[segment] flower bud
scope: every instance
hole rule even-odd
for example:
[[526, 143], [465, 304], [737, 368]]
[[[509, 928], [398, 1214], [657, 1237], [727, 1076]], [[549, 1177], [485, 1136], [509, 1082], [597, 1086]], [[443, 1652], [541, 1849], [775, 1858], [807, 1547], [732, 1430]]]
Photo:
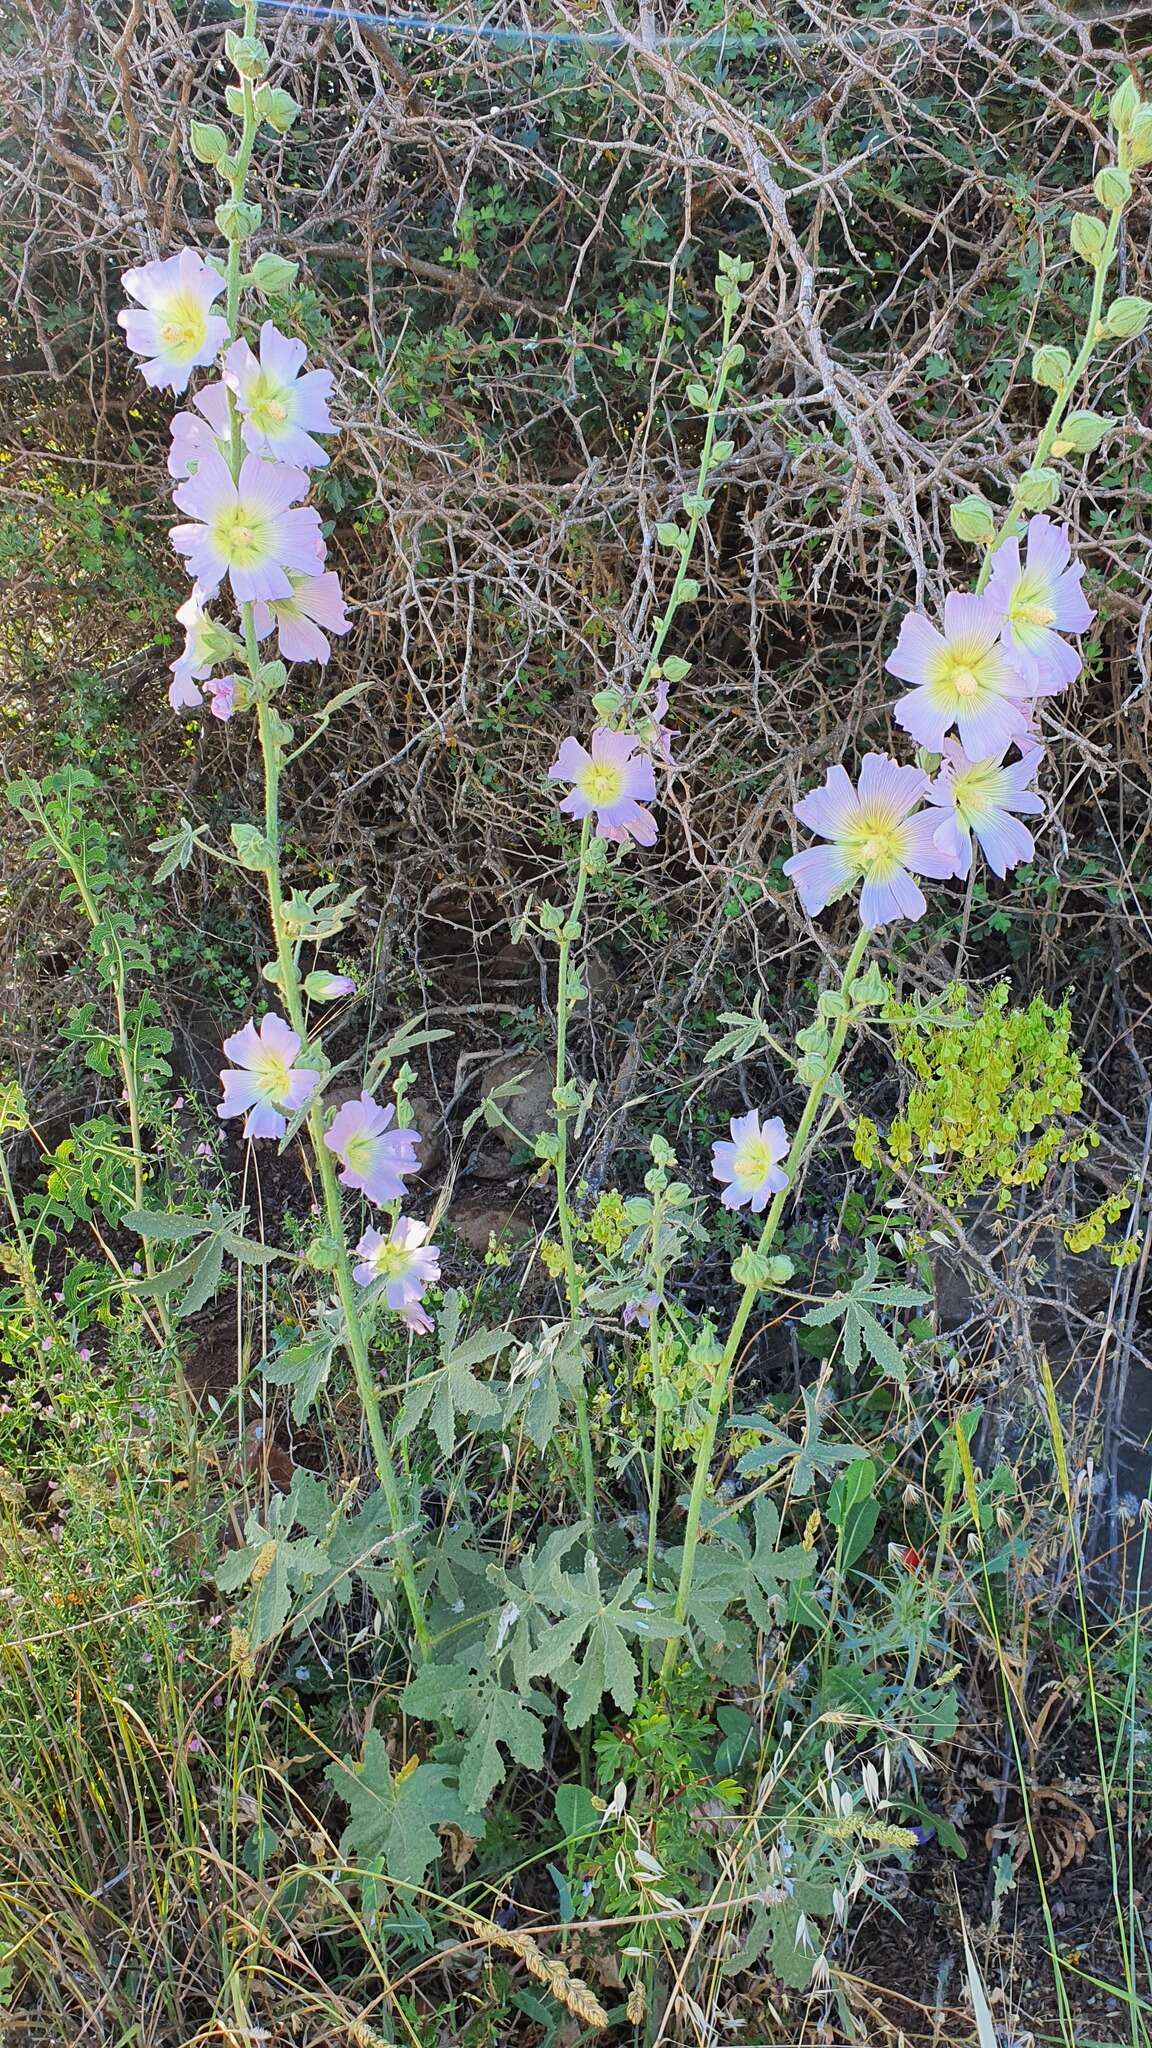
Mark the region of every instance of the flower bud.
[[259, 228], [262, 216], [260, 207], [252, 203], [238, 200], [229, 200], [215, 210], [214, 218], [217, 229], [229, 241], [241, 242], [249, 238]]
[[1068, 452], [1085, 453], [1094, 452], [1115, 423], [1115, 417], [1102, 415], [1090, 410], [1081, 410], [1070, 413], [1062, 424], [1052, 452], [1058, 455]]
[[1126, 160], [1135, 168], [1141, 168], [1152, 162], [1152, 108], [1143, 106], [1134, 118], [1126, 139]]
[[258, 256], [249, 273], [247, 282], [265, 296], [273, 297], [281, 296], [292, 288], [299, 271], [298, 264], [273, 251], [264, 251]]
[[1111, 123], [1115, 131], [1122, 136], [1127, 134], [1133, 118], [1141, 107], [1140, 95], [1134, 80], [1130, 76], [1125, 78], [1112, 97], [1109, 110]]
[[257, 110], [260, 117], [278, 133], [285, 133], [290, 129], [300, 111], [299, 104], [290, 93], [280, 88], [261, 87], [257, 100]]
[[1099, 261], [1105, 244], [1106, 232], [1104, 224], [1093, 216], [1078, 213], [1073, 216], [1070, 231], [1070, 240], [1073, 251], [1087, 263], [1094, 264]]
[[1044, 345], [1034, 353], [1031, 366], [1032, 381], [1043, 387], [1058, 391], [1063, 388], [1071, 370], [1071, 357], [1067, 349], [1060, 346]]
[[1055, 503], [1060, 491], [1060, 479], [1054, 471], [1042, 466], [1033, 466], [1021, 479], [1018, 494], [1019, 504], [1028, 512], [1042, 512]]
[[229, 30], [225, 38], [225, 49], [227, 57], [241, 77], [251, 80], [260, 80], [266, 75], [269, 62], [269, 53], [267, 47], [260, 38], [241, 36]]
[[1101, 206], [1110, 211], [1118, 211], [1128, 204], [1132, 195], [1132, 183], [1127, 171], [1117, 166], [1110, 165], [1103, 168], [1096, 176], [1093, 186], [1094, 195]]
[[984, 544], [991, 539], [995, 529], [995, 515], [992, 507], [979, 493], [969, 495], [951, 507], [949, 515], [953, 530], [959, 539], [966, 542]]
[[303, 983], [304, 992], [312, 1000], [327, 1002], [355, 992], [355, 983], [350, 977], [338, 975], [320, 970], [314, 970], [306, 976]]
[[218, 163], [228, 152], [228, 137], [220, 127], [212, 123], [193, 121], [190, 130], [190, 146], [193, 155], [199, 162], [210, 165]]
[[1113, 301], [1105, 315], [1104, 323], [1106, 335], [1110, 338], [1128, 340], [1136, 338], [1143, 334], [1152, 315], [1152, 303], [1145, 299], [1134, 296], [1122, 296]]

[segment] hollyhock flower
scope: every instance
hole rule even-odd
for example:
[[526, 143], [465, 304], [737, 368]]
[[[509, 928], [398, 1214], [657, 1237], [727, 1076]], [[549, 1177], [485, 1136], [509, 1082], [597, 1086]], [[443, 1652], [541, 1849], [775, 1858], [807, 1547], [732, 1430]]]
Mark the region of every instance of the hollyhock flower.
[[224, 1041], [223, 1050], [236, 1066], [221, 1071], [224, 1096], [216, 1114], [222, 1119], [245, 1115], [245, 1136], [281, 1138], [287, 1129], [287, 1117], [305, 1106], [323, 1079], [319, 1071], [293, 1065], [301, 1049], [301, 1039], [276, 1012], [268, 1012], [263, 1019], [258, 1032], [251, 1020]]
[[178, 664], [173, 664], [173, 679], [168, 688], [168, 700], [171, 708], [176, 712], [186, 709], [198, 708], [203, 702], [202, 693], [197, 684], [186, 671], [180, 673]]
[[233, 717], [235, 709], [235, 694], [238, 680], [235, 674], [230, 674], [223, 677], [207, 679], [205, 689], [210, 701], [211, 712], [219, 721], [226, 722]]
[[226, 319], [210, 310], [224, 288], [224, 279], [193, 250], [185, 248], [175, 256], [124, 272], [122, 284], [141, 309], [125, 308], [116, 315], [131, 350], [144, 358], [141, 372], [149, 386], [181, 393], [186, 389], [192, 368], [213, 362], [229, 334]]
[[1013, 813], [1043, 814], [1044, 800], [1029, 786], [1044, 756], [1044, 749], [1035, 745], [1019, 760], [1005, 767], [997, 757], [972, 762], [955, 742], [946, 742], [940, 775], [926, 793], [927, 801], [945, 814], [934, 832], [935, 843], [952, 859], [955, 875], [966, 878], [971, 868], [971, 839], [975, 835], [993, 872], [1002, 879], [1009, 869], [1032, 857], [1035, 849], [1032, 835]]
[[957, 725], [963, 746], [973, 759], [1002, 753], [1027, 726], [1023, 700], [1033, 691], [1005, 647], [999, 644], [1002, 617], [981, 597], [951, 593], [945, 598], [943, 634], [921, 613], [905, 616], [895, 650], [884, 665], [889, 673], [916, 686], [893, 707], [896, 721], [924, 748], [940, 753], [946, 732]]
[[174, 681], [169, 689], [169, 700], [175, 710], [196, 705], [202, 701], [201, 694], [194, 686], [210, 674], [214, 662], [213, 635], [217, 629], [203, 603], [200, 591], [194, 586], [189, 596], [176, 612], [176, 619], [185, 628], [185, 644], [180, 656], [170, 666]]
[[339, 1177], [343, 1184], [364, 1193], [371, 1201], [381, 1205], [404, 1197], [403, 1177], [417, 1168], [416, 1148], [421, 1141], [418, 1132], [392, 1127], [395, 1115], [393, 1104], [379, 1105], [370, 1094], [362, 1093], [360, 1097], [343, 1103], [325, 1134], [325, 1145], [340, 1159], [343, 1169]]
[[669, 708], [669, 686], [666, 679], [661, 678], [656, 688], [650, 708], [642, 708], [636, 718], [640, 741], [646, 752], [659, 754], [665, 765], [671, 768], [676, 766], [671, 746], [680, 735], [679, 731], [664, 724]]
[[350, 630], [351, 622], [346, 615], [339, 579], [333, 570], [319, 574], [290, 577], [291, 590], [288, 596], [255, 605], [253, 617], [257, 637], [262, 640], [276, 627], [279, 654], [287, 661], [315, 661], [326, 665], [332, 651], [325, 632], [340, 635]]
[[713, 1145], [713, 1177], [727, 1184], [721, 1197], [722, 1206], [735, 1210], [747, 1205], [757, 1214], [764, 1210], [771, 1195], [783, 1191], [788, 1185], [788, 1177], [780, 1163], [787, 1156], [789, 1141], [783, 1121], [776, 1116], [761, 1124], [759, 1111], [754, 1110], [730, 1121], [731, 1140]]
[[197, 410], [177, 412], [170, 421], [171, 446], [167, 466], [170, 474], [179, 480], [193, 474], [197, 466], [208, 455], [224, 456], [231, 426], [227, 391], [222, 383], [213, 383], [194, 395], [193, 404]]
[[328, 456], [311, 433], [335, 431], [328, 407], [333, 381], [332, 372], [320, 368], [301, 375], [307, 352], [304, 342], [283, 336], [272, 321], [266, 321], [261, 328], [258, 359], [244, 339], [236, 341], [224, 357], [224, 374], [243, 415], [242, 432], [245, 448], [293, 464], [318, 467], [328, 464]]
[[1059, 636], [1064, 632], [1085, 632], [1096, 616], [1081, 592], [1082, 565], [1072, 563], [1068, 530], [1041, 516], [1030, 519], [1026, 531], [1026, 556], [1022, 567], [1018, 539], [1007, 540], [993, 557], [993, 569], [985, 593], [986, 602], [1001, 622], [1004, 644], [1028, 681], [1031, 695], [1056, 694], [1077, 677], [1082, 664], [1078, 652]]
[[286, 598], [294, 594], [289, 569], [304, 576], [317, 575], [323, 563], [324, 546], [318, 512], [295, 502], [309, 489], [306, 473], [250, 455], [245, 458], [237, 484], [221, 457], [208, 455], [198, 465], [196, 474], [182, 483], [173, 494], [176, 505], [191, 515], [193, 523], [173, 527], [170, 537], [176, 550], [187, 557], [189, 567], [205, 598], [215, 593], [227, 575], [237, 602]]
[[630, 837], [643, 847], [655, 843], [656, 822], [641, 804], [655, 799], [656, 791], [651, 758], [640, 749], [636, 736], [598, 728], [592, 736], [590, 753], [573, 737], [565, 738], [548, 776], [574, 785], [559, 805], [560, 810], [578, 820], [596, 814], [595, 834], [607, 841], [622, 842]]
[[807, 794], [795, 805], [796, 815], [831, 844], [801, 851], [783, 864], [808, 913], [815, 914], [861, 879], [860, 917], [863, 925], [874, 930], [897, 918], [920, 919], [927, 904], [911, 873], [944, 879], [953, 873], [951, 857], [934, 843], [940, 820], [932, 813], [911, 814], [928, 787], [928, 777], [916, 768], [901, 765], [884, 755], [868, 755], [862, 764], [858, 786], [854, 788], [842, 765], [832, 767], [822, 787]]
[[653, 1315], [660, 1307], [661, 1296], [657, 1290], [651, 1290], [642, 1296], [625, 1303], [622, 1313], [622, 1324], [626, 1327], [634, 1325], [642, 1329], [649, 1329]]
[[440, 1279], [440, 1250], [427, 1242], [427, 1225], [401, 1214], [386, 1237], [372, 1227], [366, 1230], [356, 1247], [361, 1262], [354, 1267], [354, 1278], [360, 1285], [367, 1286], [381, 1279], [385, 1280], [384, 1295], [388, 1306], [399, 1312], [409, 1327], [415, 1330], [429, 1330], [433, 1326], [420, 1305], [426, 1289]]

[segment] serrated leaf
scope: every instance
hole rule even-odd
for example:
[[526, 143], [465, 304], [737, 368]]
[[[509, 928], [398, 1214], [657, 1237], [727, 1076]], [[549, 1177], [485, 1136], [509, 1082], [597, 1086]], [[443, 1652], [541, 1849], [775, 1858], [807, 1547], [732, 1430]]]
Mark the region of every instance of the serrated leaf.
[[125, 1225], [144, 1238], [176, 1242], [183, 1242], [202, 1234], [211, 1227], [209, 1218], [184, 1212], [160, 1212], [131, 1209], [122, 1219]]
[[278, 1356], [262, 1361], [261, 1372], [272, 1385], [289, 1386], [293, 1389], [291, 1408], [293, 1420], [299, 1425], [303, 1424], [328, 1379], [339, 1340], [337, 1331], [322, 1330], [282, 1351]]
[[468, 1416], [478, 1423], [495, 1419], [500, 1413], [500, 1400], [493, 1387], [475, 1377], [471, 1367], [497, 1355], [511, 1340], [510, 1333], [502, 1331], [479, 1331], [457, 1344], [463, 1301], [462, 1295], [455, 1289], [446, 1292], [439, 1324], [441, 1366], [414, 1383], [408, 1390], [395, 1426], [398, 1436], [408, 1436], [426, 1414], [443, 1455], [449, 1456], [457, 1441], [457, 1417]]
[[464, 1661], [442, 1666], [428, 1664], [405, 1689], [401, 1701], [407, 1711], [430, 1721], [444, 1721], [467, 1736], [458, 1769], [459, 1791], [470, 1812], [481, 1813], [509, 1768], [501, 1751], [506, 1749], [511, 1760], [535, 1771], [543, 1768], [545, 1723], [550, 1710], [546, 1698], [530, 1687], [526, 1693], [506, 1690], [499, 1678], [498, 1667], [485, 1657], [482, 1668]]
[[349, 1818], [340, 1843], [341, 1855], [377, 1867], [391, 1884], [418, 1889], [427, 1871], [440, 1854], [439, 1828], [452, 1824], [476, 1836], [476, 1819], [465, 1806], [447, 1768], [422, 1761], [393, 1775], [381, 1733], [373, 1728], [367, 1733], [359, 1766], [346, 1759], [332, 1764], [326, 1773], [327, 1781], [349, 1808]]
[[923, 1307], [932, 1298], [925, 1291], [897, 1283], [877, 1280], [879, 1261], [876, 1245], [871, 1240], [865, 1244], [863, 1268], [851, 1287], [810, 1308], [803, 1317], [804, 1324], [818, 1328], [836, 1320], [841, 1321], [845, 1361], [853, 1371], [859, 1367], [864, 1349], [886, 1375], [904, 1385], [907, 1376], [899, 1348], [876, 1314], [877, 1309]]

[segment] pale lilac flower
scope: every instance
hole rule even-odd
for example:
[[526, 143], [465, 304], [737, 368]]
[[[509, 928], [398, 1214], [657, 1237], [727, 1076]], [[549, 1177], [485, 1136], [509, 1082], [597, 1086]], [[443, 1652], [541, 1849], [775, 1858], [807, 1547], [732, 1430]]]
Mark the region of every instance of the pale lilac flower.
[[734, 1210], [749, 1205], [753, 1213], [762, 1213], [772, 1195], [788, 1188], [788, 1176], [780, 1162], [788, 1155], [789, 1139], [783, 1121], [777, 1116], [761, 1124], [760, 1112], [753, 1110], [730, 1121], [731, 1142], [719, 1142], [713, 1145], [712, 1169], [714, 1178], [727, 1184], [721, 1197], [722, 1206]]
[[368, 1092], [342, 1104], [325, 1135], [324, 1144], [340, 1159], [343, 1170], [339, 1177], [342, 1183], [365, 1194], [372, 1201], [381, 1205], [404, 1197], [403, 1178], [417, 1169], [416, 1148], [421, 1141], [418, 1133], [410, 1129], [391, 1128], [396, 1113], [392, 1104], [379, 1105]]
[[246, 449], [303, 467], [327, 465], [329, 457], [311, 435], [335, 431], [328, 407], [333, 381], [331, 372], [320, 368], [301, 375], [307, 352], [304, 342], [283, 336], [271, 320], [262, 324], [258, 359], [244, 339], [233, 344], [224, 358], [224, 374], [243, 415], [242, 434]]
[[125, 308], [116, 315], [131, 350], [145, 359], [141, 366], [144, 379], [151, 387], [185, 391], [192, 368], [212, 362], [229, 334], [226, 319], [210, 310], [224, 288], [224, 279], [192, 249], [184, 249], [172, 257], [124, 272], [122, 286], [143, 310]]
[[210, 701], [211, 712], [220, 721], [225, 722], [231, 719], [235, 710], [235, 695], [238, 679], [234, 673], [218, 678], [209, 678], [205, 684], [205, 689]]
[[993, 557], [993, 569], [985, 593], [987, 603], [1000, 621], [1005, 646], [1029, 683], [1030, 694], [1049, 696], [1068, 686], [1078, 675], [1082, 664], [1078, 652], [1059, 636], [1064, 632], [1084, 633], [1096, 616], [1081, 592], [1082, 565], [1072, 563], [1068, 530], [1041, 516], [1030, 519], [1026, 531], [1026, 557], [1021, 567], [1019, 540], [1006, 541]]
[[426, 1243], [429, 1228], [417, 1220], [401, 1215], [386, 1238], [372, 1227], [365, 1231], [356, 1248], [361, 1261], [354, 1269], [354, 1279], [364, 1287], [381, 1279], [385, 1280], [384, 1295], [388, 1306], [400, 1313], [410, 1328], [418, 1331], [431, 1329], [432, 1325], [420, 1304], [427, 1288], [440, 1279], [440, 1252], [438, 1247]]
[[661, 1296], [657, 1290], [651, 1290], [642, 1296], [625, 1303], [621, 1319], [625, 1328], [634, 1325], [642, 1329], [649, 1329], [654, 1314], [660, 1306]]
[[169, 687], [169, 700], [174, 710], [199, 705], [203, 699], [195, 684], [210, 675], [214, 659], [211, 640], [214, 624], [202, 601], [202, 593], [194, 586], [189, 596], [176, 612], [176, 619], [185, 628], [185, 645], [179, 657], [170, 666], [174, 682]]
[[982, 597], [952, 593], [945, 598], [943, 634], [922, 613], [905, 616], [895, 650], [884, 665], [889, 673], [916, 686], [894, 706], [895, 720], [924, 748], [940, 753], [946, 733], [957, 725], [962, 743], [972, 759], [1003, 753], [1028, 724], [1022, 700], [1032, 695], [1032, 688], [999, 640], [1002, 618]]
[[1009, 870], [1032, 857], [1035, 849], [1032, 835], [1013, 813], [1043, 814], [1044, 800], [1029, 786], [1044, 756], [1044, 748], [1032, 746], [1022, 758], [1006, 767], [998, 757], [972, 762], [954, 741], [946, 741], [940, 774], [927, 792], [927, 801], [945, 814], [934, 834], [935, 842], [952, 860], [955, 875], [966, 878], [971, 868], [971, 840], [974, 835], [994, 873], [1002, 879]]
[[657, 796], [651, 757], [640, 749], [635, 735], [599, 729], [593, 733], [590, 753], [573, 737], [565, 738], [548, 776], [573, 784], [570, 794], [560, 801], [559, 810], [579, 820], [596, 813], [595, 836], [621, 843], [631, 836], [639, 845], [651, 846], [656, 840], [656, 822], [641, 805]]
[[177, 412], [170, 421], [171, 446], [167, 464], [170, 475], [179, 480], [193, 474], [197, 466], [208, 455], [224, 456], [230, 433], [230, 418], [227, 392], [223, 383], [213, 383], [194, 395], [193, 404], [197, 411]]
[[855, 789], [842, 765], [833, 766], [822, 787], [809, 793], [795, 805], [796, 815], [831, 845], [804, 850], [783, 864], [809, 914], [816, 914], [861, 879], [860, 915], [863, 926], [874, 930], [897, 918], [918, 919], [926, 912], [926, 901], [911, 873], [944, 879], [954, 873], [951, 859], [933, 841], [940, 821], [931, 813], [911, 814], [928, 787], [928, 777], [915, 767], [901, 766], [887, 756], [870, 754], [864, 759]]
[[216, 1113], [222, 1120], [244, 1114], [246, 1137], [282, 1138], [287, 1128], [287, 1116], [306, 1106], [322, 1080], [321, 1072], [293, 1065], [301, 1049], [301, 1039], [276, 1012], [268, 1012], [263, 1019], [258, 1032], [251, 1020], [224, 1041], [223, 1051], [236, 1065], [220, 1072], [225, 1096]]
[[346, 615], [339, 579], [334, 571], [325, 570], [322, 574], [290, 577], [290, 595], [268, 602], [257, 603], [252, 616], [257, 637], [262, 640], [276, 627], [279, 654], [287, 661], [315, 661], [326, 665], [331, 651], [326, 633], [341, 635], [350, 630], [351, 622]]
[[666, 679], [661, 678], [655, 690], [650, 708], [641, 708], [636, 720], [641, 746], [650, 754], [658, 754], [667, 767], [676, 767], [672, 749], [673, 742], [680, 737], [680, 732], [664, 723], [669, 709], [669, 686]]
[[306, 576], [318, 574], [323, 562], [324, 547], [319, 516], [315, 509], [296, 504], [309, 488], [305, 472], [248, 455], [235, 483], [223, 459], [208, 455], [200, 462], [195, 475], [182, 483], [173, 494], [176, 505], [191, 515], [193, 523], [174, 527], [170, 536], [175, 549], [184, 555], [204, 598], [214, 595], [227, 575], [237, 602], [285, 598], [294, 594], [288, 571]]

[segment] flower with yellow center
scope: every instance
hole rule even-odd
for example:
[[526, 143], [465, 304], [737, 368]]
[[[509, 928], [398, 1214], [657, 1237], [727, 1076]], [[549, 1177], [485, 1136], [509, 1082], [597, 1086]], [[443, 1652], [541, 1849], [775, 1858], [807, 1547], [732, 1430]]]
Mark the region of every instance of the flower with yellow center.
[[306, 349], [303, 342], [284, 336], [270, 320], [261, 327], [258, 357], [242, 338], [226, 352], [223, 375], [241, 414], [241, 432], [245, 447], [251, 452], [306, 468], [325, 465], [329, 457], [312, 435], [334, 431], [329, 407], [333, 378], [328, 370], [305, 371]]
[[789, 1141], [783, 1121], [776, 1116], [761, 1124], [760, 1113], [754, 1110], [730, 1121], [730, 1140], [714, 1144], [712, 1170], [715, 1178], [726, 1184], [721, 1199], [723, 1206], [732, 1209], [749, 1206], [754, 1213], [761, 1213], [774, 1193], [784, 1192], [788, 1185], [788, 1177], [781, 1163], [788, 1153]]
[[952, 593], [945, 600], [942, 633], [922, 614], [910, 614], [903, 622], [897, 645], [885, 666], [891, 674], [916, 686], [895, 705], [894, 718], [924, 748], [939, 753], [946, 734], [956, 726], [966, 751], [975, 758], [1004, 752], [1012, 739], [1027, 730], [1027, 716], [1022, 704], [1031, 690], [1000, 640], [1002, 620], [983, 598]]
[[124, 309], [117, 316], [130, 348], [144, 359], [141, 372], [151, 387], [185, 391], [193, 368], [213, 362], [227, 338], [227, 321], [211, 309], [224, 287], [224, 279], [194, 251], [186, 248], [173, 257], [124, 272], [123, 287], [138, 306]]
[[927, 909], [925, 899], [911, 874], [942, 878], [954, 873], [953, 858], [934, 843], [937, 816], [915, 810], [928, 788], [928, 777], [916, 768], [901, 766], [886, 756], [867, 755], [856, 787], [841, 765], [832, 767], [824, 785], [798, 801], [795, 815], [830, 843], [798, 852], [785, 863], [784, 872], [791, 878], [806, 909], [813, 915], [857, 883], [861, 883], [860, 913], [862, 924], [874, 930], [896, 919], [919, 919]]
[[1030, 695], [1057, 694], [1077, 677], [1081, 664], [1078, 652], [1060, 635], [1086, 632], [1096, 616], [1081, 591], [1082, 566], [1072, 563], [1068, 530], [1039, 515], [1028, 523], [1025, 562], [1021, 565], [1019, 540], [1012, 538], [997, 551], [985, 599], [1001, 622], [1005, 645], [1028, 681]]

